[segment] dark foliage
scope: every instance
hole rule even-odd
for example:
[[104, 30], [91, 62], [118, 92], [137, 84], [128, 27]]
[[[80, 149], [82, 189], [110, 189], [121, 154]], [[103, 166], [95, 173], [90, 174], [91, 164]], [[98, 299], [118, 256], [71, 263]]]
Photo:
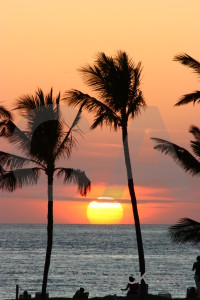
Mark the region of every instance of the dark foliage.
[[[187, 54], [185, 53], [177, 55], [174, 57], [174, 61], [177, 61], [186, 66], [190, 68], [199, 76], [200, 76], [200, 62], [196, 60]], [[176, 106], [184, 105], [189, 103], [192, 102], [194, 103], [192, 104], [199, 103], [200, 101], [200, 91], [198, 90], [191, 93], [187, 94], [186, 94], [180, 98], [180, 99], [176, 104]]]
[[171, 236], [172, 240], [177, 243], [190, 243], [195, 244], [200, 243], [200, 223], [191, 219], [187, 218], [181, 218], [178, 223], [170, 227], [169, 231]]

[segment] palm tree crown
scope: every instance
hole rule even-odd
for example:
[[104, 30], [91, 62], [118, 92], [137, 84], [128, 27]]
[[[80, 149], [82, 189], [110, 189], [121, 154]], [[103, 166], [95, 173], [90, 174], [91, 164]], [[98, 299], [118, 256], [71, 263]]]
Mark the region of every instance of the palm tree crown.
[[95, 112], [95, 117], [92, 126], [93, 129], [104, 124], [112, 127], [115, 131], [120, 127], [127, 126], [129, 118], [133, 118], [146, 106], [140, 86], [141, 80], [141, 74], [142, 68], [140, 62], [135, 66], [134, 62], [131, 60], [125, 52], [119, 52], [115, 58], [106, 56], [104, 53], [98, 53], [94, 66], [87, 65], [79, 70], [80, 71], [86, 84], [91, 87], [93, 91], [97, 93], [98, 97], [98, 100], [95, 98], [76, 90], [68, 91], [64, 99], [67, 100], [68, 104], [76, 106], [83, 105], [90, 112]]
[[[0, 151], [0, 164], [4, 172], [1, 177], [0, 184], [0, 188], [11, 191], [30, 183], [36, 184], [42, 169], [45, 173], [57, 171], [57, 176], [65, 175], [64, 182], [74, 180], [78, 185], [79, 192], [84, 196], [90, 187], [90, 182], [82, 171], [63, 168], [56, 168], [55, 165], [61, 156], [70, 158], [72, 149], [76, 142], [72, 134], [74, 128], [77, 124], [80, 118], [81, 111], [80, 109], [71, 127], [67, 127], [65, 122], [61, 115], [60, 108], [60, 94], [54, 99], [52, 95], [52, 88], [49, 94], [45, 97], [41, 89], [37, 90], [35, 97], [27, 95], [20, 98], [17, 102], [15, 109], [20, 111], [21, 115], [27, 119], [27, 130], [22, 130], [14, 124], [11, 113], [1, 106], [0, 111], [1, 122], [0, 123], [0, 136], [8, 140], [8, 142], [14, 145], [25, 155], [24, 157]], [[31, 164], [38, 167], [24, 168], [24, 167]], [[82, 178], [82, 183], [78, 176], [77, 171]]]
[[78, 123], [80, 118], [82, 108], [80, 108], [71, 126], [67, 126], [62, 116], [60, 109], [60, 94], [54, 99], [51, 88], [50, 93], [45, 96], [42, 90], [38, 89], [35, 96], [29, 95], [25, 95], [18, 100], [15, 110], [18, 110], [27, 122], [27, 130], [22, 130], [15, 125], [12, 114], [2, 106], [0, 106], [0, 136], [6, 139], [9, 143], [14, 145], [24, 156], [21, 156], [0, 151], [0, 189], [12, 192], [16, 189], [31, 184], [36, 184], [42, 171], [46, 174], [48, 181], [48, 215], [47, 238], [47, 247], [46, 256], [43, 279], [42, 294], [42, 300], [46, 299], [46, 290], [53, 240], [53, 187], [54, 173], [59, 177], [63, 177], [63, 183], [72, 182], [78, 186], [78, 192], [84, 196], [90, 190], [91, 182], [82, 170], [63, 167], [56, 167], [56, 163], [61, 157], [65, 157], [69, 158], [76, 141], [73, 136], [73, 131]]

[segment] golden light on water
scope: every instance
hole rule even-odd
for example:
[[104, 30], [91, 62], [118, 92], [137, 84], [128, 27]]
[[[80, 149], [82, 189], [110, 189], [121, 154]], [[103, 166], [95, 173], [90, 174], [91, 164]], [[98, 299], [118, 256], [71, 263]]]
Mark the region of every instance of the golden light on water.
[[119, 203], [111, 202], [91, 201], [93, 202], [90, 202], [87, 208], [87, 217], [91, 224], [119, 224], [122, 219], [123, 215], [123, 209], [121, 204]]

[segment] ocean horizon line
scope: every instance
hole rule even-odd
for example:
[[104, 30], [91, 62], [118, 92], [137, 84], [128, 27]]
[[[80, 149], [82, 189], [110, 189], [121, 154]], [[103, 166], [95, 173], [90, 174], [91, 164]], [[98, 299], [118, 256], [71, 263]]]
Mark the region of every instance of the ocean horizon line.
[[[61, 225], [78, 226], [131, 226], [135, 224], [133, 223], [128, 223], [130, 224], [125, 223], [117, 224], [96, 224], [78, 223], [54, 223], [54, 225]], [[47, 223], [1, 223], [0, 221], [0, 225], [47, 225]], [[170, 226], [174, 223], [141, 223], [142, 226], [156, 225], [161, 226]]]

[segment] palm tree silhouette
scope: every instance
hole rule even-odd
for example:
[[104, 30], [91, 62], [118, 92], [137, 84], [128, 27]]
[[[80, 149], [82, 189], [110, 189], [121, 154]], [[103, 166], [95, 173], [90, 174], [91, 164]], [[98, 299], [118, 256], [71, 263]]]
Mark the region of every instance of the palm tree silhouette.
[[[157, 143], [154, 149], [158, 150], [167, 155], [171, 156], [173, 160], [187, 172], [193, 176], [200, 176], [200, 129], [195, 126], [191, 126], [189, 132], [193, 134], [194, 140], [190, 142], [191, 146], [194, 156], [187, 150], [177, 145], [166, 140], [161, 139], [157, 138], [151, 138]], [[195, 243], [200, 240], [199, 238], [200, 232], [200, 224], [192, 219], [187, 218], [183, 218], [178, 221], [178, 223], [170, 227], [169, 229], [172, 240], [176, 242], [191, 242]]]
[[[158, 143], [154, 148], [161, 151], [165, 154], [170, 155], [175, 161], [178, 164], [187, 172], [194, 176], [198, 176], [200, 173], [200, 129], [195, 126], [191, 126], [190, 131], [193, 135], [196, 141], [191, 141], [191, 147], [194, 153], [197, 157], [197, 159], [185, 149], [177, 145], [165, 140], [154, 138], [153, 139]], [[196, 243], [200, 242], [200, 223], [191, 219], [187, 218], [182, 218], [174, 225], [169, 228], [169, 230], [172, 240], [176, 242], [186, 243], [188, 242], [192, 243]], [[200, 62], [196, 60], [187, 54], [185, 53], [174, 56], [174, 61], [177, 61], [186, 66], [190, 68], [198, 75], [200, 75]], [[187, 104], [193, 102], [193, 104], [200, 102], [200, 91], [197, 90], [191, 93], [183, 95], [180, 99], [175, 105], [178, 106]]]
[[[50, 93], [45, 96], [42, 90], [38, 89], [35, 96], [30, 95], [26, 95], [20, 98], [17, 102], [16, 108], [27, 121], [27, 130], [22, 130], [14, 124], [12, 114], [2, 106], [0, 108], [0, 136], [4, 138], [10, 143], [17, 147], [24, 156], [20, 156], [0, 151], [0, 189], [12, 192], [16, 189], [31, 184], [36, 184], [42, 171], [46, 174], [48, 185], [48, 215], [47, 238], [47, 243], [46, 256], [43, 276], [42, 293], [42, 300], [46, 299], [46, 289], [52, 249], [53, 237], [53, 183], [55, 174], [59, 177], [64, 177], [64, 183], [71, 182], [78, 186], [78, 191], [81, 195], [85, 196], [90, 189], [91, 183], [83, 171], [76, 169], [61, 167], [56, 167], [56, 163], [61, 157], [65, 157], [69, 158], [76, 141], [72, 134], [80, 119], [82, 107], [78, 112], [70, 128], [68, 127], [62, 117], [60, 109], [60, 94], [54, 99], [51, 88]], [[27, 165], [31, 165], [31, 167], [25, 168]]]
[[[65, 99], [69, 105], [73, 106], [84, 107], [87, 111], [95, 113], [94, 121], [91, 127], [93, 130], [98, 126], [109, 126], [116, 131], [120, 129], [122, 130], [122, 138], [127, 175], [129, 192], [130, 192], [132, 206], [135, 223], [139, 260], [140, 272], [142, 276], [145, 274], [145, 263], [142, 238], [138, 211], [132, 172], [131, 162], [130, 158], [128, 142], [128, 121], [140, 113], [141, 109], [146, 107], [142, 92], [140, 88], [141, 74], [142, 68], [139, 62], [136, 66], [134, 63], [128, 56], [126, 52], [120, 52], [117, 53], [116, 57], [110, 57], [103, 53], [98, 53], [94, 66], [87, 65], [79, 70], [83, 76], [83, 79], [88, 86], [98, 95], [98, 99], [92, 97], [77, 90], [71, 90], [66, 92], [64, 100]], [[142, 292], [145, 292], [145, 284], [143, 279], [142, 282]]]

